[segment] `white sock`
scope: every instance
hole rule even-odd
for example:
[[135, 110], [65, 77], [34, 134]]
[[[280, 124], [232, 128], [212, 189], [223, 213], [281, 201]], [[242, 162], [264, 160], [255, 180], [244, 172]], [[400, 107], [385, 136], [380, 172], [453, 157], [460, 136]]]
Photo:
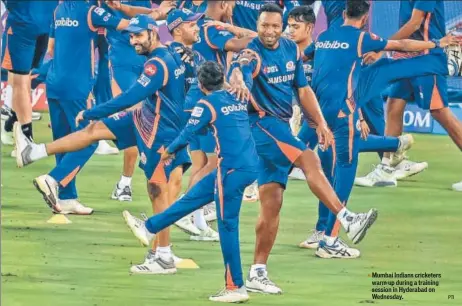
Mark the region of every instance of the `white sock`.
[[47, 157], [48, 155], [47, 153], [45, 144], [32, 144], [33, 148], [30, 154], [31, 159], [34, 161]]
[[266, 271], [266, 264], [253, 264], [251, 267], [251, 271], [255, 271], [259, 269], [262, 269]]
[[391, 165], [391, 161], [390, 158], [384, 157], [383, 156], [381, 163], [387, 166], [390, 166]]
[[172, 253], [170, 245], [169, 246], [163, 247], [158, 246], [156, 250], [156, 254], [157, 256], [161, 256], [164, 259], [170, 259], [172, 257]]
[[327, 236], [325, 234], [324, 238], [323, 238], [327, 245], [332, 245], [334, 244], [336, 239], [337, 239], [337, 237]]
[[2, 95], [2, 99], [4, 100], [4, 104], [10, 108], [12, 108], [12, 97], [13, 91], [11, 85], [9, 85], [5, 87], [3, 91], [4, 95]]
[[201, 208], [193, 212], [193, 222], [194, 224], [198, 229], [203, 231], [203, 230], [207, 229], [208, 226], [204, 216], [204, 213], [203, 208]]
[[346, 218], [351, 215], [353, 215], [355, 214], [351, 212], [345, 207], [344, 206], [338, 214], [337, 213], [337, 218], [340, 222], [344, 228], [347, 228], [347, 226], [349, 223], [349, 222]]
[[131, 186], [132, 177], [127, 177], [122, 175], [118, 184], [119, 187], [122, 188], [126, 186]]

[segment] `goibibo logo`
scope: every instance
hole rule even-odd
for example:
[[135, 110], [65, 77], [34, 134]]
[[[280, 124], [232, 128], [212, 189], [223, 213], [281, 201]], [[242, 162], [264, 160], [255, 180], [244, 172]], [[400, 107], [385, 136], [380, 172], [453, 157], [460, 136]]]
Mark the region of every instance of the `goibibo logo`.
[[63, 18], [62, 16], [62, 18], [55, 20], [55, 28], [60, 27], [77, 27], [79, 26], [79, 22], [76, 20], [72, 20], [69, 18]]
[[325, 49], [349, 49], [350, 45], [349, 44], [345, 42], [333, 41], [334, 42], [328, 41], [320, 41], [315, 44], [316, 48]]
[[242, 111], [247, 111], [247, 105], [245, 104], [233, 104], [229, 106], [223, 106], [221, 109], [221, 111], [225, 116], [230, 114], [231, 112]]

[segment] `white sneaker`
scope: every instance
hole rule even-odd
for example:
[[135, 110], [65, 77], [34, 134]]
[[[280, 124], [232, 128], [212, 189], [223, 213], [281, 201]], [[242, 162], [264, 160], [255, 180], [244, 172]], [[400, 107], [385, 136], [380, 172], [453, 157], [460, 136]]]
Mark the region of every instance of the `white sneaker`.
[[154, 239], [155, 235], [149, 232], [146, 227], [145, 225], [145, 221], [139, 219], [132, 215], [126, 210], [124, 211], [123, 212], [123, 216], [126, 223], [136, 238], [140, 241], [143, 246], [148, 246], [153, 239]]
[[355, 185], [363, 187], [396, 187], [397, 183], [394, 172], [394, 169], [390, 167], [383, 164], [380, 164], [375, 167], [375, 169], [364, 177], [359, 177], [355, 178]]
[[290, 174], [289, 173], [289, 178], [296, 180], [300, 180], [305, 181], [306, 179], [306, 177], [303, 172], [300, 168], [294, 167]]
[[195, 226], [191, 220], [191, 216], [189, 215], [186, 216], [174, 223], [174, 225], [187, 234], [197, 236], [201, 234], [201, 231]]
[[145, 258], [145, 261], [141, 264], [132, 266], [130, 269], [130, 273], [137, 274], [174, 274], [177, 270], [174, 262], [173, 257], [167, 258], [162, 258], [162, 256], [159, 256], [150, 250]]
[[365, 236], [368, 230], [373, 224], [376, 220], [378, 216], [378, 212], [374, 209], [370, 209], [368, 213], [364, 213], [352, 214], [350, 216], [346, 216], [346, 221], [347, 219], [348, 224], [344, 227], [347, 234], [354, 244], [358, 244]]
[[235, 289], [229, 289], [225, 288], [216, 294], [209, 297], [209, 301], [228, 303], [241, 303], [245, 302], [249, 300], [249, 296], [245, 287], [246, 286], [242, 286], [242, 287]]
[[42, 114], [38, 112], [32, 112], [32, 121], [37, 121], [41, 120], [42, 116]]
[[111, 195], [111, 199], [121, 201], [121, 202], [126, 201], [132, 201], [132, 190], [130, 185], [125, 186], [122, 188], [119, 187], [119, 183], [117, 183]]
[[264, 269], [251, 269], [246, 280], [246, 287], [248, 291], [252, 292], [272, 294], [282, 294], [282, 290], [278, 287], [268, 278], [268, 272]]
[[427, 169], [428, 167], [428, 163], [426, 162], [416, 162], [410, 161], [405, 158], [402, 161], [395, 166], [395, 170], [394, 177], [396, 180], [400, 180], [417, 174]]
[[456, 191], [462, 192], [462, 180], [461, 182], [453, 184], [452, 187], [453, 190]]
[[33, 179], [33, 183], [37, 190], [42, 194], [43, 198], [52, 211], [56, 213], [61, 213], [61, 208], [58, 202], [58, 191], [59, 185], [51, 176], [47, 175], [43, 175]]
[[[23, 133], [20, 125], [17, 121], [13, 127], [14, 138], [15, 142], [15, 152], [16, 150], [15, 156], [18, 168], [21, 168], [33, 162], [30, 156], [33, 149], [33, 142], [27, 137]], [[13, 152], [12, 155], [13, 157]]]
[[108, 142], [104, 140], [100, 140], [98, 144], [98, 146], [95, 152], [95, 154], [100, 155], [115, 155], [119, 154], [119, 150], [116, 148], [111, 146]]
[[326, 259], [338, 258], [343, 259], [352, 259], [360, 257], [360, 251], [356, 249], [350, 247], [344, 242], [340, 238], [336, 238], [332, 244], [328, 244], [328, 242], [324, 240], [320, 241], [319, 246], [315, 254], [318, 257]]
[[255, 202], [259, 200], [259, 194], [257, 182], [255, 182], [250, 185], [244, 190], [243, 201], [248, 202]]
[[61, 198], [58, 202], [61, 209], [61, 214], [68, 214], [85, 215], [89, 215], [93, 213], [93, 209], [88, 207], [86, 207], [80, 203], [77, 199], [61, 200]]
[[5, 129], [5, 120], [1, 119], [3, 120], [0, 120], [1, 124], [1, 143], [4, 145], [10, 146], [14, 145], [13, 133], [11, 132], [7, 132]]
[[324, 235], [324, 232], [322, 231], [313, 230], [311, 235], [304, 241], [299, 244], [300, 249], [301, 248], [312, 249], [317, 249], [318, 247], [319, 242], [323, 239]]
[[204, 213], [204, 217], [207, 222], [212, 222], [217, 220], [216, 204], [215, 202], [211, 202], [203, 207]]
[[216, 241], [214, 242], [220, 241], [220, 238], [218, 233], [211, 228], [209, 227], [208, 226], [205, 230], [201, 230], [199, 235], [194, 235], [190, 236], [190, 240], [195, 241]]
[[400, 142], [399, 145], [398, 150], [393, 154], [398, 156], [396, 157], [398, 158], [404, 155], [412, 146], [414, 142], [413, 136], [410, 134], [406, 134], [398, 137]]

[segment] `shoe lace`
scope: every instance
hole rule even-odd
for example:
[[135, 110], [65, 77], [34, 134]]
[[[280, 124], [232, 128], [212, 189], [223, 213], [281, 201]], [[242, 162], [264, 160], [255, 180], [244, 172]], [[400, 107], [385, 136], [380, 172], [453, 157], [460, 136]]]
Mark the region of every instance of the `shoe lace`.
[[360, 223], [366, 218], [366, 214], [362, 213], [358, 214], [357, 214], [353, 217], [353, 221], [352, 219], [351, 224], [355, 224]]
[[265, 270], [257, 270], [258, 281], [263, 284], [267, 286], [275, 286], [275, 284], [268, 278], [267, 273]]
[[308, 240], [319, 241], [323, 238], [324, 234], [324, 232], [320, 231], [318, 231], [315, 229], [311, 231], [311, 235], [306, 239]]
[[141, 220], [146, 221], [148, 220], [148, 216], [144, 213], [142, 212], [141, 214], [140, 212]]

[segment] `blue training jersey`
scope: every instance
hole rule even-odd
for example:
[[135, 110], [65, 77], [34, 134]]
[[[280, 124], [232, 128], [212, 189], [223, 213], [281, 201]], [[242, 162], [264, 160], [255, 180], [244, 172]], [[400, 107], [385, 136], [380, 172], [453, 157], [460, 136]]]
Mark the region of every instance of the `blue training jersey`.
[[292, 116], [292, 100], [294, 90], [308, 86], [308, 82], [305, 76], [303, 64], [298, 47], [292, 40], [281, 37], [278, 45], [276, 49], [266, 49], [258, 37], [251, 41], [247, 48], [241, 52], [253, 52], [257, 57], [242, 69], [247, 86], [251, 89], [252, 98], [249, 107], [249, 113], [257, 113], [261, 116], [268, 115], [273, 116], [288, 122]]
[[84, 118], [90, 120], [95, 120], [100, 119], [135, 105], [141, 101], [143, 101], [141, 109], [134, 113], [135, 123], [140, 134], [147, 144], [151, 145], [154, 140], [152, 136], [157, 134], [156, 139], [163, 141], [171, 141], [177, 136], [183, 125], [183, 106], [185, 95], [184, 90], [178, 90], [184, 87], [184, 76], [185, 68], [180, 59], [177, 55], [173, 54], [165, 47], [158, 47], [148, 57], [148, 59], [144, 66], [143, 72], [135, 83], [129, 89], [110, 101], [92, 108], [84, 112]]
[[207, 8], [207, 0], [202, 1], [199, 5], [196, 5], [194, 2], [196, 1], [188, 0], [177, 0], [177, 8], [180, 9], [186, 8], [187, 9], [195, 13], [204, 13]]
[[199, 132], [205, 128], [211, 127], [216, 143], [216, 149], [219, 160], [219, 167], [223, 167], [229, 169], [241, 169], [251, 171], [257, 168], [258, 162], [258, 157], [255, 146], [250, 127], [247, 109], [247, 102], [238, 101], [236, 97], [224, 90], [219, 90], [205, 96], [197, 103], [185, 128], [178, 137], [169, 146], [166, 150], [170, 153], [176, 152], [188, 144], [188, 140], [192, 138], [194, 134]]
[[[118, 31], [114, 29], [108, 29], [106, 35], [107, 40], [110, 46], [109, 49], [109, 57], [111, 66], [143, 66], [146, 60], [145, 56], [137, 54], [134, 47], [130, 43], [130, 33]], [[151, 2], [148, 0], [126, 0], [121, 2], [128, 5], [140, 7], [151, 8]], [[119, 11], [110, 9], [105, 3], [101, 6], [112, 13], [115, 16], [126, 19], [131, 19]]]
[[365, 32], [357, 28], [350, 26], [343, 26], [339, 28], [332, 28], [322, 33], [315, 44], [316, 48], [314, 60], [314, 65], [312, 87], [318, 98], [321, 108], [326, 117], [330, 115], [335, 116], [341, 111], [346, 115], [352, 113], [355, 108], [354, 101], [350, 100], [352, 96], [355, 86], [354, 81], [360, 71], [361, 67], [362, 58], [365, 53], [373, 51], [376, 52], [383, 51], [387, 44], [387, 41], [371, 33]]
[[95, 49], [96, 27], [117, 28], [121, 19], [112, 15], [100, 7], [93, 6], [88, 3], [80, 1], [65, 1], [58, 6], [55, 12], [54, 24], [51, 28], [50, 37], [55, 39], [53, 60], [46, 79], [47, 95], [49, 98], [66, 100], [76, 100], [87, 99], [94, 83], [95, 73]]
[[208, 21], [212, 21], [214, 20], [206, 16], [205, 18], [198, 19], [197, 24], [200, 29], [200, 40], [193, 45], [193, 50], [198, 52], [206, 61], [215, 61], [221, 64], [226, 70], [228, 61], [227, 58], [227, 52], [225, 49], [226, 43], [231, 39], [236, 36], [232, 33], [217, 26], [203, 26]]
[[[425, 17], [419, 29], [408, 38], [423, 41], [429, 41], [433, 39], [440, 39], [444, 37], [446, 33], [444, 1], [440, 0], [400, 0], [399, 21], [400, 28], [410, 20], [414, 9], [422, 11], [425, 13]], [[427, 50], [420, 53], [406, 53], [405, 55], [402, 53], [396, 53], [395, 57], [410, 57], [421, 54], [437, 54], [444, 55], [444, 50], [441, 48], [434, 48], [436, 49]]]
[[343, 16], [343, 11], [345, 10], [346, 4], [346, 0], [322, 0], [322, 4], [327, 18], [327, 23], [329, 28], [332, 27], [339, 27], [344, 23]]
[[284, 22], [284, 28], [287, 23], [288, 14], [293, 8], [300, 5], [298, 1], [278, 0], [252, 1], [248, 1], [238, 0], [233, 11], [233, 24], [237, 26], [251, 30], [257, 32], [257, 21], [259, 12], [262, 6], [269, 3], [273, 3], [279, 5], [283, 9], [285, 9], [283, 20]]
[[25, 0], [8, 0], [3, 2], [5, 2], [8, 13], [8, 23], [31, 26], [29, 30], [36, 31], [36, 34], [48, 34], [49, 32], [51, 23], [53, 19], [53, 13], [58, 4], [58, 0], [55, 1], [51, 0], [47, 1]]

